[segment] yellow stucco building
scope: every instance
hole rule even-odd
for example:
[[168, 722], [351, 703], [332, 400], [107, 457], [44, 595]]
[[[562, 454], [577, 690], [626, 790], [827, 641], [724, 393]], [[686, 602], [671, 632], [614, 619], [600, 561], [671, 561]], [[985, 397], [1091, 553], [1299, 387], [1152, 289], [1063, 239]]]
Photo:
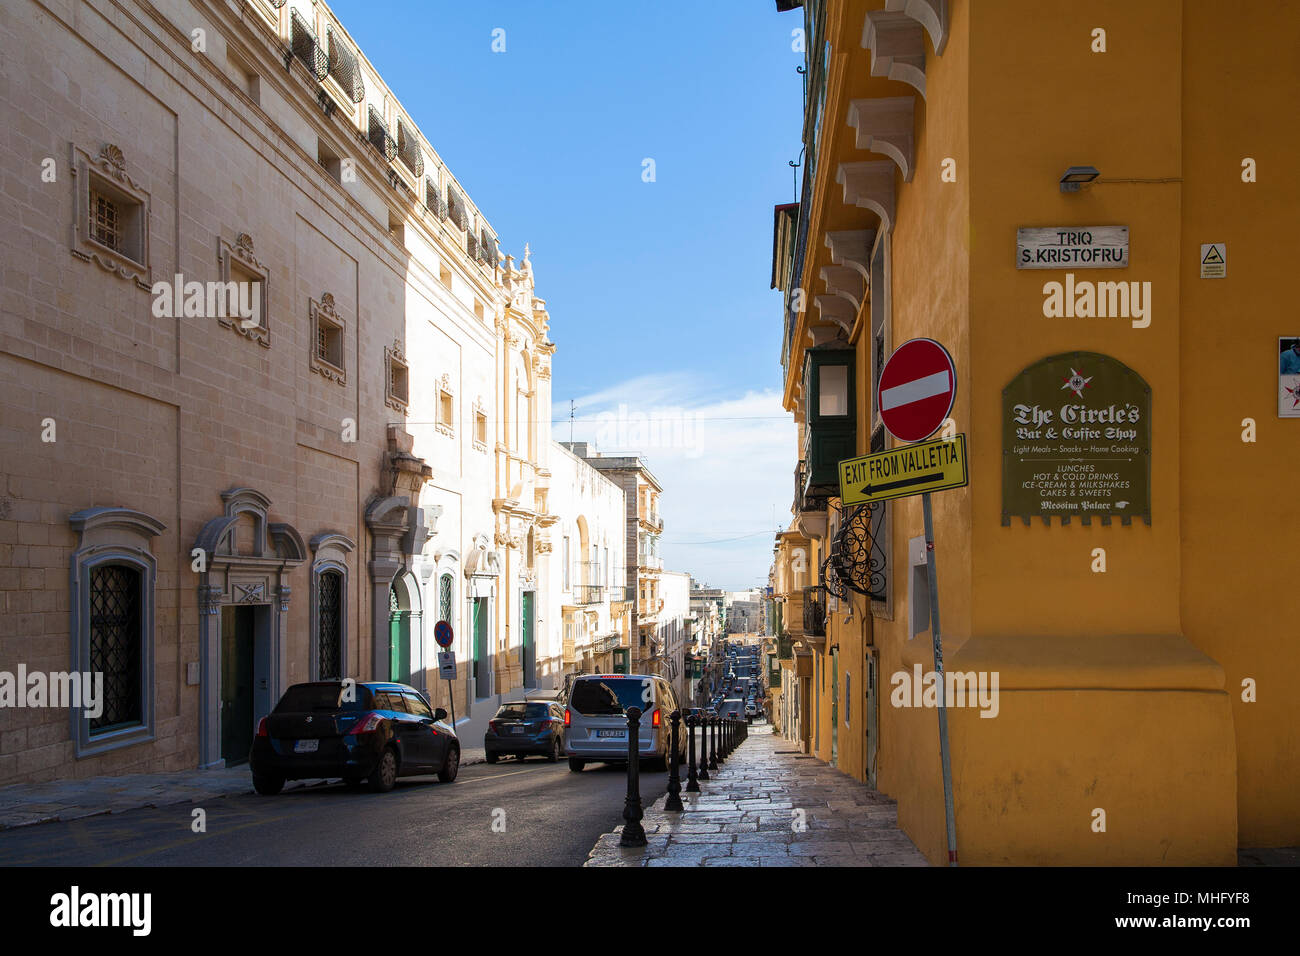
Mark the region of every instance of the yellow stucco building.
[[[1300, 704], [1292, 690], [1300, 668], [1292, 555], [1300, 526], [1300, 424], [1279, 403], [1279, 339], [1300, 336], [1300, 315], [1285, 287], [1300, 180], [1294, 174], [1297, 134], [1287, 116], [1300, 90], [1300, 8], [1254, 1], [1228, 10], [1207, 0], [1101, 1], [1044, 8], [1031, 0], [809, 0], [789, 21], [808, 49], [802, 201], [777, 207], [773, 284], [785, 294], [785, 403], [800, 425], [793, 522], [778, 539], [773, 579], [791, 645], [782, 692], [808, 695], [790, 739], [898, 799], [900, 824], [934, 864], [948, 861], [936, 709], [913, 700], [914, 676], [933, 669], [920, 497], [865, 508], [841, 508], [835, 463], [899, 445], [883, 427], [874, 386], [892, 350], [916, 336], [939, 340], [954, 358], [958, 385], [949, 430], [968, 436], [970, 486], [934, 495], [940, 615], [947, 670], [996, 680], [996, 704], [948, 707], [958, 855], [962, 864], [1235, 864], [1237, 847], [1300, 844]], [[1111, 480], [1069, 484], [1067, 467]], [[1072, 463], [1064, 468], [1044, 451], [1065, 449]], [[1250, 65], [1225, 71], [1246, 50]]]

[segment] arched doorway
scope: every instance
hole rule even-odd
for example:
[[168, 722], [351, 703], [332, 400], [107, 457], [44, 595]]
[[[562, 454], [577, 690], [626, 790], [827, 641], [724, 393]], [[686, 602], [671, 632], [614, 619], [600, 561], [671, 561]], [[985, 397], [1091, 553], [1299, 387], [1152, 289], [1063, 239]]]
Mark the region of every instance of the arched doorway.
[[421, 600], [417, 581], [410, 572], [403, 572], [394, 579], [389, 588], [389, 618], [388, 622], [389, 668], [390, 679], [424, 690], [425, 674], [423, 651]]

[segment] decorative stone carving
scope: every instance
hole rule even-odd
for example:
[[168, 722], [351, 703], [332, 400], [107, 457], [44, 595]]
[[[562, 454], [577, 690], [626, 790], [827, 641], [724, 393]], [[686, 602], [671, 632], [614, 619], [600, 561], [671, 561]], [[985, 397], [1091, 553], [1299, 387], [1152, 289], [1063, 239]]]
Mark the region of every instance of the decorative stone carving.
[[871, 75], [907, 82], [925, 96], [925, 47], [921, 23], [904, 13], [878, 10], [867, 12], [861, 46], [871, 51], [872, 57]]
[[871, 210], [880, 217], [882, 230], [891, 231], [895, 212], [895, 164], [890, 161], [869, 161], [864, 162], [841, 163], [836, 170], [836, 182], [842, 185], [844, 202]]
[[[310, 349], [310, 367], [312, 371], [340, 385], [346, 385], [346, 347], [345, 322], [337, 313], [334, 296], [328, 292], [323, 292], [319, 301], [309, 299], [309, 314], [311, 330]], [[336, 363], [321, 356], [318, 349], [319, 336], [322, 329], [338, 330], [340, 334], [340, 354]]]
[[857, 132], [856, 147], [889, 156], [898, 166], [905, 182], [911, 181], [914, 170], [914, 115], [915, 97], [910, 96], [852, 100], [849, 106], [847, 121]]
[[[126, 172], [126, 162], [122, 150], [114, 144], [103, 144], [95, 157], [75, 145], [71, 146], [70, 177], [74, 191], [73, 235], [70, 251], [75, 258], [95, 264], [118, 277], [132, 281], [143, 290], [152, 291], [149, 254], [150, 244], [150, 196], [143, 186]], [[91, 189], [104, 193], [117, 204], [121, 223], [122, 242], [120, 247], [114, 248], [95, 239], [91, 230]]]
[[929, 34], [936, 55], [943, 55], [948, 34], [948, 0], [886, 0], [885, 9], [890, 12], [901, 12], [919, 22]]
[[234, 307], [240, 302], [226, 302], [225, 315], [218, 314], [216, 318], [219, 324], [264, 347], [270, 348], [269, 315], [269, 270], [255, 257], [252, 237], [247, 233], [240, 232], [233, 244], [223, 239], [218, 238], [218, 264], [221, 283], [246, 282], [255, 283], [256, 324], [250, 324]]
[[865, 291], [865, 284], [861, 275], [856, 271], [846, 266], [831, 265], [820, 268], [820, 276], [825, 285], [827, 292], [842, 297], [852, 306], [855, 318], [861, 306]]

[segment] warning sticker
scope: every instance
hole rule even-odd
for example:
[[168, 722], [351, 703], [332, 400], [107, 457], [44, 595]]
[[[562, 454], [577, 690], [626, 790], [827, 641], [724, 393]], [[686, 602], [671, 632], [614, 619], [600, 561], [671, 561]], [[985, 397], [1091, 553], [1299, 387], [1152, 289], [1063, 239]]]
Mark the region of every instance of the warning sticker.
[[1201, 245], [1200, 266], [1200, 278], [1222, 278], [1226, 276], [1226, 243], [1210, 243]]

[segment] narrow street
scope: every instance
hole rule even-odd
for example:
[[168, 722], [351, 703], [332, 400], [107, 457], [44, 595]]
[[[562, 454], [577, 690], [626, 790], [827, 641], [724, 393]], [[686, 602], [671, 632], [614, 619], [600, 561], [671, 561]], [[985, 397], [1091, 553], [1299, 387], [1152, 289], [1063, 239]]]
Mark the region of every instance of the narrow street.
[[[596, 839], [620, 823], [627, 778], [622, 767], [593, 765], [577, 775], [564, 764], [532, 758], [465, 767], [453, 784], [441, 784], [433, 777], [402, 778], [390, 794], [349, 791], [340, 784], [290, 791], [272, 798], [247, 795], [19, 828], [0, 833], [1, 866], [238, 866], [261, 865], [318, 866], [581, 866]], [[642, 774], [642, 797], [647, 805], [665, 794], [666, 774]], [[191, 832], [192, 813], [197, 805], [206, 810], [207, 833]]]

